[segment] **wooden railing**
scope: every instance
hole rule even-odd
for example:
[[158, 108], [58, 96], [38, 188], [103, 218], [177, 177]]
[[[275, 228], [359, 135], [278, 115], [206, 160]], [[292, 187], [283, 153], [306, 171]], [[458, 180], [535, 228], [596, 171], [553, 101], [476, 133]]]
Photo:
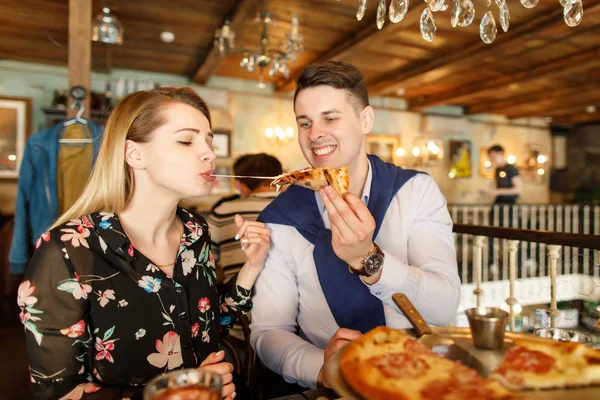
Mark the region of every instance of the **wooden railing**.
[[[547, 262], [550, 281], [550, 303], [549, 314], [551, 327], [556, 327], [556, 319], [559, 314], [557, 307], [557, 266], [561, 248], [572, 249], [574, 253], [583, 248], [582, 254], [588, 254], [592, 251], [591, 260], [586, 260], [594, 266], [594, 271], [600, 264], [600, 236], [569, 233], [483, 226], [456, 224], [453, 227], [453, 232], [469, 239], [472, 234], [473, 255], [472, 260], [473, 281], [475, 285], [473, 292], [476, 298], [476, 305], [481, 306], [481, 299], [484, 293], [482, 282], [484, 259], [484, 247], [486, 243], [493, 242], [489, 239], [506, 239], [508, 246], [508, 269], [509, 295], [506, 301], [509, 309], [511, 330], [515, 329], [515, 306], [519, 303], [515, 295], [515, 283], [518, 275], [517, 262], [517, 253], [519, 249], [519, 243], [527, 242], [545, 246], [547, 250]], [[596, 272], [589, 279], [597, 279]], [[586, 274], [590, 273], [591, 269], [587, 268]], [[527, 276], [522, 272], [521, 277]], [[463, 245], [463, 257], [465, 256]]]

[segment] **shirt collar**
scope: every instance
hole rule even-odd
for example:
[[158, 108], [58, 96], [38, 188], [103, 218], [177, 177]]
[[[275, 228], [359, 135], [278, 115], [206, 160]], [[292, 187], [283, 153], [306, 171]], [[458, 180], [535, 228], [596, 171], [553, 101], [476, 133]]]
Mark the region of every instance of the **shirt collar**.
[[[369, 199], [372, 183], [372, 167], [369, 159], [368, 166], [368, 171], [361, 197], [361, 199], [365, 205], [368, 205]], [[321, 199], [321, 197], [317, 194], [319, 193], [315, 193], [316, 199], [320, 214], [323, 215], [326, 210], [324, 204]]]
[[[90, 215], [92, 221], [96, 227], [98, 234], [101, 238], [112, 251], [130, 262], [134, 259], [134, 255], [133, 248], [120, 222], [118, 215], [113, 213], [101, 212], [95, 212]], [[179, 250], [178, 255], [184, 250], [195, 243], [203, 234], [208, 228], [207, 224], [200, 218], [196, 218], [188, 211], [178, 207], [176, 213], [184, 225], [184, 228]]]

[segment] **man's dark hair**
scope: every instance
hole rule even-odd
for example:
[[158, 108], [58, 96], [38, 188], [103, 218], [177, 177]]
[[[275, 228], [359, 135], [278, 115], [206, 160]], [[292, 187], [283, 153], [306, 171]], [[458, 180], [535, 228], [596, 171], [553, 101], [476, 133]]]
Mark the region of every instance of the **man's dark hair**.
[[497, 152], [504, 153], [504, 151], [505, 151], [503, 147], [499, 145], [495, 145], [488, 149], [488, 154], [492, 153], [493, 152]]
[[368, 94], [362, 73], [354, 66], [348, 63], [337, 61], [327, 61], [308, 65], [302, 72], [297, 81], [297, 87], [294, 96], [294, 107], [297, 96], [301, 90], [319, 86], [329, 86], [338, 89], [344, 89], [349, 97], [359, 107], [355, 107], [360, 111], [369, 104]]
[[[278, 159], [270, 155], [263, 153], [257, 154], [249, 154], [241, 156], [236, 160], [233, 166], [234, 175], [257, 176], [277, 176], [283, 173], [282, 165]], [[237, 178], [240, 182], [244, 184], [252, 191], [253, 191], [266, 181], [258, 179]]]

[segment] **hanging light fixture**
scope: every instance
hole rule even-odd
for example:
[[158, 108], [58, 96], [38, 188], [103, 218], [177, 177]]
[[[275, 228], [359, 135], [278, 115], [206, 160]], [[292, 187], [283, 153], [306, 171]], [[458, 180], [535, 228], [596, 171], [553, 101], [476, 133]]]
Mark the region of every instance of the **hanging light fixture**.
[[93, 29], [92, 40], [98, 42], [109, 44], [116, 44], [120, 45], [123, 44], [123, 25], [117, 18], [110, 13], [110, 10], [107, 6], [102, 8], [102, 13], [96, 16], [93, 22]]
[[[451, 8], [451, 27], [467, 27], [475, 20], [475, 6], [472, 0], [423, 0], [426, 4], [420, 19], [420, 29], [423, 39], [429, 42], [434, 40], [437, 30], [434, 19], [433, 13]], [[486, 5], [487, 11], [481, 11], [483, 15], [480, 22], [479, 30], [481, 39], [484, 43], [489, 44], [495, 40], [498, 30], [492, 9], [492, 0], [487, 0]], [[571, 27], [579, 25], [583, 17], [583, 9], [582, 0], [558, 0], [563, 8], [563, 18], [566, 24]], [[409, 6], [409, 0], [391, 0], [389, 6], [389, 18], [391, 22], [398, 23], [405, 17]], [[498, 16], [501, 28], [505, 32], [509, 30], [510, 15], [506, 0], [493, 0], [498, 9]], [[376, 24], [379, 30], [384, 26], [387, 6], [387, 0], [379, 0], [376, 16]], [[367, 6], [367, 0], [360, 0], [356, 16], [359, 21], [364, 17]], [[540, 0], [520, 0], [521, 5], [526, 8], [534, 8]]]
[[297, 16], [292, 17], [292, 28], [291, 32], [287, 33], [284, 43], [278, 47], [270, 47], [269, 28], [273, 26], [273, 21], [271, 13], [267, 11], [258, 12], [255, 19], [256, 24], [261, 28], [261, 36], [259, 44], [256, 48], [235, 48], [234, 40], [235, 34], [229, 25], [229, 21], [225, 21], [224, 25], [215, 31], [214, 38], [214, 44], [218, 49], [222, 55], [236, 53], [242, 53], [243, 55], [240, 66], [250, 72], [259, 69], [262, 78], [265, 69], [268, 68], [268, 73], [271, 78], [279, 74], [288, 79], [290, 71], [290, 64], [294, 65], [297, 54], [303, 51], [303, 37], [298, 33], [299, 23]]

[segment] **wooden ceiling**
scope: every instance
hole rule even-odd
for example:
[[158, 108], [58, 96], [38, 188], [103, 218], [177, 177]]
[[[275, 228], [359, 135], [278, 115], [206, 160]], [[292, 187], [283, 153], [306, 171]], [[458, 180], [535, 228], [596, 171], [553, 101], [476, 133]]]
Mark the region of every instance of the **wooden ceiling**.
[[[505, 34], [497, 23], [499, 32], [496, 41], [489, 46], [479, 39], [479, 22], [486, 7], [484, 0], [476, 0], [476, 19], [469, 28], [451, 28], [450, 10], [434, 13], [438, 34], [432, 44], [422, 40], [419, 30], [419, 19], [425, 4], [413, 0], [405, 19], [396, 25], [387, 20], [382, 30], [376, 29], [375, 16], [378, 0], [369, 0], [366, 16], [359, 22], [355, 17], [358, 2], [354, 0], [271, 0], [267, 6], [274, 15], [274, 25], [270, 37], [273, 44], [281, 43], [291, 28], [291, 16], [298, 15], [305, 49], [298, 57], [289, 79], [264, 77], [268, 81], [273, 81], [280, 92], [294, 90], [294, 80], [304, 66], [314, 61], [333, 59], [348, 61], [359, 67], [364, 74], [371, 95], [404, 97], [413, 111], [440, 105], [461, 105], [468, 114], [493, 113], [513, 118], [530, 117], [552, 117], [554, 125], [600, 120], [600, 0], [584, 0], [584, 20], [578, 27], [570, 28], [563, 22], [562, 9], [557, 0], [542, 0], [534, 9], [526, 9], [516, 0], [507, 0], [511, 14], [510, 29]], [[236, 44], [254, 47], [258, 44], [260, 32], [254, 22], [254, 14], [266, 6], [265, 0], [93, 0], [93, 14], [98, 14], [103, 4], [108, 5], [125, 27], [124, 45], [116, 46], [94, 43], [92, 47], [92, 64], [95, 71], [105, 71], [116, 68], [162, 72], [187, 76], [195, 82], [204, 83], [213, 75], [258, 79], [258, 72], [249, 73], [240, 67], [241, 54], [221, 57], [212, 44], [214, 31], [228, 18], [237, 35]], [[0, 0], [0, 58], [58, 65], [67, 65], [67, 40], [68, 0]], [[162, 30], [171, 30], [176, 36], [174, 44], [160, 42], [159, 35]], [[596, 106], [597, 112], [586, 112], [587, 106]], [[494, 3], [491, 8], [497, 20], [498, 10]]]

